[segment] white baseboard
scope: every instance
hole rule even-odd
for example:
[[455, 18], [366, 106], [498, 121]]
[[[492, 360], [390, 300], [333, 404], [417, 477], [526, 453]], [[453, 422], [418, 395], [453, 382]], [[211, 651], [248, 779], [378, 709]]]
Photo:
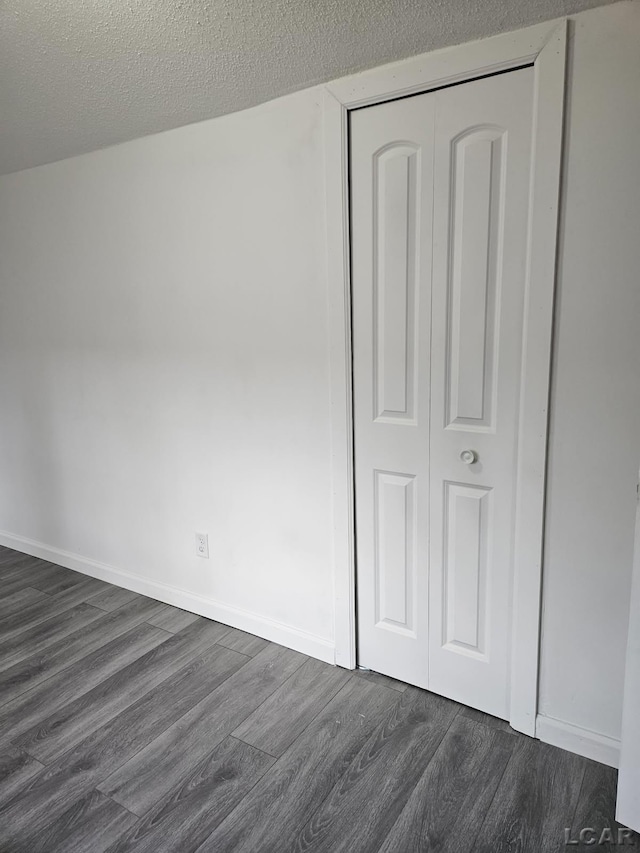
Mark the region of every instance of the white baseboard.
[[335, 663], [335, 645], [324, 638], [246, 610], [228, 605], [207, 597], [195, 594], [183, 589], [122, 570], [100, 562], [23, 537], [0, 531], [0, 545], [37, 557], [146, 596], [239, 629], [331, 664]]
[[620, 741], [615, 739], [548, 716], [538, 715], [536, 719], [536, 737], [542, 741], [615, 768], [619, 767], [620, 747]]

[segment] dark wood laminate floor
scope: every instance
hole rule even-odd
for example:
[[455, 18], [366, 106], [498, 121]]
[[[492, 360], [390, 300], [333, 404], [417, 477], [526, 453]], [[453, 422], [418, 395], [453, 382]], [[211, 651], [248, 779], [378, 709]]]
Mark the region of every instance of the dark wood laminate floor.
[[[582, 827], [614, 828], [616, 771], [514, 733], [506, 724], [437, 696], [373, 674], [348, 672], [228, 627], [5, 548], [0, 550], [0, 853], [286, 853], [293, 850], [338, 853], [409, 853], [428, 850], [479, 853], [580, 850], [581, 845], [566, 846], [565, 828], [573, 841]], [[614, 851], [619, 846], [588, 844], [588, 848]]]

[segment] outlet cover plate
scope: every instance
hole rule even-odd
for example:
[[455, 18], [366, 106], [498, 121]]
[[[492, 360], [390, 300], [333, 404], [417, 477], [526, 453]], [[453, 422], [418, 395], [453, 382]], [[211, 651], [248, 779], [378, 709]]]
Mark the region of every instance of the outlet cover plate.
[[195, 533], [196, 547], [196, 552], [199, 557], [205, 558], [209, 558], [208, 534], [200, 533]]

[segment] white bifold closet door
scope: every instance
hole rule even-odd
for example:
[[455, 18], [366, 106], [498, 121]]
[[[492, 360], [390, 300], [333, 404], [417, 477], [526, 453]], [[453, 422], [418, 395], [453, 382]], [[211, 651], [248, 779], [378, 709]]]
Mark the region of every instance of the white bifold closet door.
[[532, 133], [533, 71], [527, 68], [356, 111], [351, 116], [351, 192], [358, 640], [358, 664], [436, 692], [508, 720], [516, 467]]

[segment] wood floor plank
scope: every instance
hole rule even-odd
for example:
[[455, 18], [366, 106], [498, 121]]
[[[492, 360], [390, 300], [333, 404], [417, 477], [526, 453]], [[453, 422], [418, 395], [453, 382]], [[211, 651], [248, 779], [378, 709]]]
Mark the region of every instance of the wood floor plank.
[[148, 623], [174, 634], [199, 619], [203, 619], [199, 615], [174, 607], [170, 605], [164, 604], [161, 611], [148, 622]]
[[104, 582], [91, 578], [87, 578], [71, 588], [52, 596], [34, 603], [8, 618], [3, 620], [0, 626], [0, 642], [1, 642], [34, 626], [89, 599], [94, 595], [103, 590], [105, 586]]
[[32, 586], [37, 589], [50, 595], [54, 595], [77, 585], [86, 579], [86, 575], [74, 571], [45, 561], [42, 561], [32, 582]]
[[233, 628], [228, 628], [227, 633], [220, 643], [226, 647], [243, 654], [253, 657], [267, 647], [268, 641], [240, 630]]
[[147, 692], [186, 665], [189, 660], [205, 651], [224, 633], [224, 626], [212, 621], [202, 619], [176, 634], [168, 634], [166, 639], [146, 653], [101, 682], [97, 686], [60, 708], [57, 712], [38, 721], [35, 725], [13, 741], [45, 765], [52, 762], [137, 700]]
[[132, 812], [142, 816], [174, 787], [197, 765], [201, 758], [233, 731], [239, 723], [266, 699], [304, 663], [306, 656], [280, 646], [270, 645], [221, 685], [218, 689], [203, 700], [98, 787]]
[[25, 552], [21, 551], [8, 547], [0, 546], [4, 548], [1, 554], [2, 559], [7, 559], [26, 558], [32, 556]]
[[47, 597], [45, 593], [30, 587], [25, 587], [0, 600], [0, 617], [6, 618], [14, 613], [20, 612], [24, 608], [37, 601], [41, 601]]
[[15, 593], [28, 587], [35, 588], [34, 583], [42, 579], [43, 570], [37, 565], [22, 567], [18, 566], [4, 576], [0, 582], [0, 593], [1, 599], [5, 599]]
[[104, 616], [104, 612], [86, 603], [83, 603], [34, 626], [22, 633], [5, 640], [0, 648], [0, 672], [43, 651], [52, 644], [77, 631], [87, 625]]
[[5, 576], [8, 571], [10, 571], [12, 566], [15, 561], [15, 557], [11, 555], [0, 556], [0, 583]]
[[377, 848], [403, 810], [421, 775], [444, 738], [459, 710], [459, 704], [423, 690], [409, 688], [400, 695], [391, 712], [372, 734], [316, 811], [297, 832], [295, 848], [307, 851], [331, 851], [335, 853], [369, 853]]
[[517, 736], [519, 736], [517, 732], [512, 728], [507, 721], [498, 718], [469, 707], [463, 707], [460, 712], [465, 717], [486, 726]]
[[335, 667], [314, 659], [309, 659], [233, 732], [234, 736], [276, 757], [280, 756], [301, 733], [349, 679], [350, 673], [346, 670]]
[[1, 576], [5, 579], [16, 576], [22, 571], [27, 571], [33, 567], [38, 567], [43, 562], [38, 558], [23, 554], [19, 554], [14, 557], [4, 562], [1, 568]]
[[29, 780], [43, 769], [43, 765], [29, 755], [25, 751], [14, 746], [9, 746], [0, 752], [0, 804], [10, 800]]
[[[617, 787], [617, 770], [593, 761], [587, 761], [584, 775], [575, 813], [571, 822], [567, 824], [571, 846], [566, 849], [576, 853], [586, 853], [595, 849], [599, 853], [614, 853], [627, 845], [635, 845], [636, 851], [640, 846], [640, 836], [628, 830], [615, 820], [615, 814]], [[580, 832], [587, 829], [581, 840]]]
[[13, 835], [26, 833], [29, 829], [39, 831], [73, 805], [75, 801], [92, 789], [147, 745], [250, 660], [248, 657], [214, 645], [203, 654], [191, 660], [188, 665], [147, 693], [137, 702], [118, 715], [32, 779], [14, 798], [0, 809], [0, 851], [4, 842], [9, 843], [12, 836], [6, 828], [10, 828]]
[[114, 842], [136, 822], [136, 818], [107, 797], [94, 790], [89, 792], [70, 807], [62, 816], [38, 833], [30, 831], [12, 841], [12, 851], [28, 853], [104, 853]]
[[404, 692], [408, 686], [406, 683], [396, 680], [385, 675], [368, 670], [356, 669], [353, 674], [358, 677], [370, 681], [395, 690], [399, 692]]
[[43, 559], [23, 554], [18, 558], [0, 567], [0, 583], [11, 580], [22, 575], [29, 575], [35, 578], [41, 577], [49, 573], [55, 565]]
[[0, 745], [14, 740], [20, 735], [74, 699], [85, 694], [102, 681], [166, 640], [169, 634], [149, 625], [142, 624], [84, 657], [65, 669], [12, 700], [0, 708]]
[[0, 569], [7, 562], [15, 558], [18, 552], [12, 551], [12, 549], [6, 548], [0, 546]]
[[313, 814], [333, 787], [343, 776], [372, 734], [385, 719], [399, 699], [398, 694], [387, 688], [352, 677], [286, 752], [247, 795], [239, 805], [217, 828], [198, 850], [198, 853], [252, 853], [256, 851], [288, 851], [293, 849], [300, 829]]
[[475, 843], [475, 832], [482, 823], [501, 779], [517, 739], [495, 729], [488, 729], [466, 717], [461, 712], [454, 720], [380, 849], [380, 853], [425, 853], [436, 850], [446, 853], [468, 853]]
[[[76, 632], [52, 643], [40, 653], [13, 665], [0, 673], [0, 705], [5, 705], [27, 691], [85, 657], [143, 622], [155, 613], [158, 606], [157, 602], [145, 598], [141, 598], [118, 610], [103, 616]], [[20, 637], [28, 635], [26, 631]], [[0, 721], [3, 716], [0, 709]]]
[[171, 792], [152, 809], [110, 849], [108, 853], [193, 853], [273, 764], [274, 758], [240, 741], [228, 736]]
[[18, 553], [20, 553], [7, 546], [0, 545], [0, 563], [5, 560]]
[[39, 557], [31, 557], [27, 554], [16, 554], [15, 556], [7, 559], [0, 566], [0, 578], [7, 578], [12, 577], [17, 573], [19, 573], [22, 566], [35, 565], [40, 562]]
[[515, 849], [521, 853], [539, 853], [565, 850], [564, 831], [575, 811], [587, 760], [553, 746], [527, 738], [518, 738], [512, 755], [473, 848], [474, 853], [512, 853]]
[[4, 597], [7, 593], [5, 591], [6, 587], [14, 580], [21, 577], [22, 571], [20, 563], [14, 562], [10, 562], [0, 568], [0, 594]]
[[[139, 594], [123, 588], [112, 585], [108, 585], [107, 589], [91, 598], [91, 605], [106, 611], [111, 612], [137, 599], [142, 598]], [[155, 627], [163, 627], [157, 625]]]

